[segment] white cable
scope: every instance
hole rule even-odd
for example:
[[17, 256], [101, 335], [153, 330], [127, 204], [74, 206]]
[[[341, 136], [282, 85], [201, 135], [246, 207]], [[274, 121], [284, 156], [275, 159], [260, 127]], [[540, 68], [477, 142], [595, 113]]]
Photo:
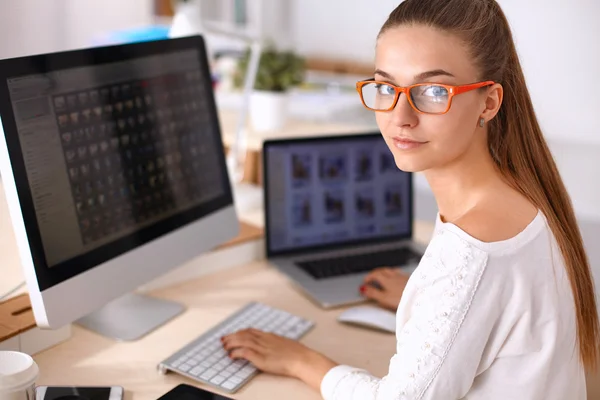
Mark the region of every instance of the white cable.
[[26, 282], [21, 282], [20, 284], [15, 287], [4, 294], [0, 296], [0, 301], [5, 299], [7, 298], [16, 292], [20, 289], [25, 286]]
[[246, 129], [247, 119], [247, 115], [250, 107], [251, 95], [253, 91], [259, 64], [262, 53], [262, 47], [260, 41], [253, 41], [250, 46], [250, 56], [245, 77], [244, 84], [242, 105], [239, 111], [238, 121], [235, 133], [234, 140], [230, 149], [230, 172], [233, 182], [240, 184], [244, 177], [246, 153], [247, 153], [247, 133]]

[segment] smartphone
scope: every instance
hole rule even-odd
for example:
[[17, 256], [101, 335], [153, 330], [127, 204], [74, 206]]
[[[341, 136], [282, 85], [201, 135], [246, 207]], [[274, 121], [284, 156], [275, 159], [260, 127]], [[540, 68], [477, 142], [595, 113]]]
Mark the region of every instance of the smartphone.
[[85, 400], [122, 400], [124, 391], [122, 387], [117, 386], [105, 387], [93, 387], [57, 386], [38, 386], [36, 389], [36, 400], [74, 400], [78, 399]]

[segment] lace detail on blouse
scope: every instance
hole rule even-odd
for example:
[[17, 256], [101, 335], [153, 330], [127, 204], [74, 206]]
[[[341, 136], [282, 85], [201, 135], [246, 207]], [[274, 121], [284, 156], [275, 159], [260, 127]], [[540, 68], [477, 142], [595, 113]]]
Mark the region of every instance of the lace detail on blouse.
[[331, 378], [338, 379], [336, 384], [332, 385], [332, 393], [322, 393], [326, 399], [360, 400], [373, 399], [408, 400], [423, 399], [428, 389], [436, 377], [445, 359], [452, 350], [453, 343], [468, 312], [487, 263], [488, 254], [476, 248], [453, 233], [441, 230], [432, 239], [418, 267], [409, 280], [399, 307], [399, 315], [406, 314], [404, 325], [399, 318], [397, 330], [397, 351], [391, 361], [388, 375], [380, 380], [361, 370], [345, 371], [345, 375]]

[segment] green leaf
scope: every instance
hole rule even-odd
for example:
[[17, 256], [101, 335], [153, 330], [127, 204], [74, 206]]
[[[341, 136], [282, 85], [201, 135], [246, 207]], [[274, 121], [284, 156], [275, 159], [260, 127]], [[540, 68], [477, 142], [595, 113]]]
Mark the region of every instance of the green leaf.
[[[293, 52], [289, 51], [278, 51], [271, 45], [264, 49], [261, 54], [254, 88], [257, 90], [266, 91], [283, 92], [303, 82], [306, 68], [304, 58], [297, 55]], [[245, 53], [238, 63], [238, 67], [234, 79], [234, 85], [238, 88], [243, 87], [245, 76], [247, 70], [250, 57], [250, 49], [247, 49]]]

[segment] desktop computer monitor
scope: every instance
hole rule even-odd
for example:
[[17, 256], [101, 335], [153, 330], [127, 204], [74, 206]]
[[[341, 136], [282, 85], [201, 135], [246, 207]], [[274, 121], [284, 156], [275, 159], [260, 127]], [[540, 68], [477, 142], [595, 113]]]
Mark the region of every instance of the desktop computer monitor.
[[95, 48], [26, 57], [0, 61], [0, 158], [2, 178], [35, 319], [40, 327], [56, 328], [77, 320], [107, 335], [133, 340], [182, 311], [178, 305], [126, 295], [145, 283], [235, 236], [239, 226], [234, 207], [205, 46], [202, 36]]

